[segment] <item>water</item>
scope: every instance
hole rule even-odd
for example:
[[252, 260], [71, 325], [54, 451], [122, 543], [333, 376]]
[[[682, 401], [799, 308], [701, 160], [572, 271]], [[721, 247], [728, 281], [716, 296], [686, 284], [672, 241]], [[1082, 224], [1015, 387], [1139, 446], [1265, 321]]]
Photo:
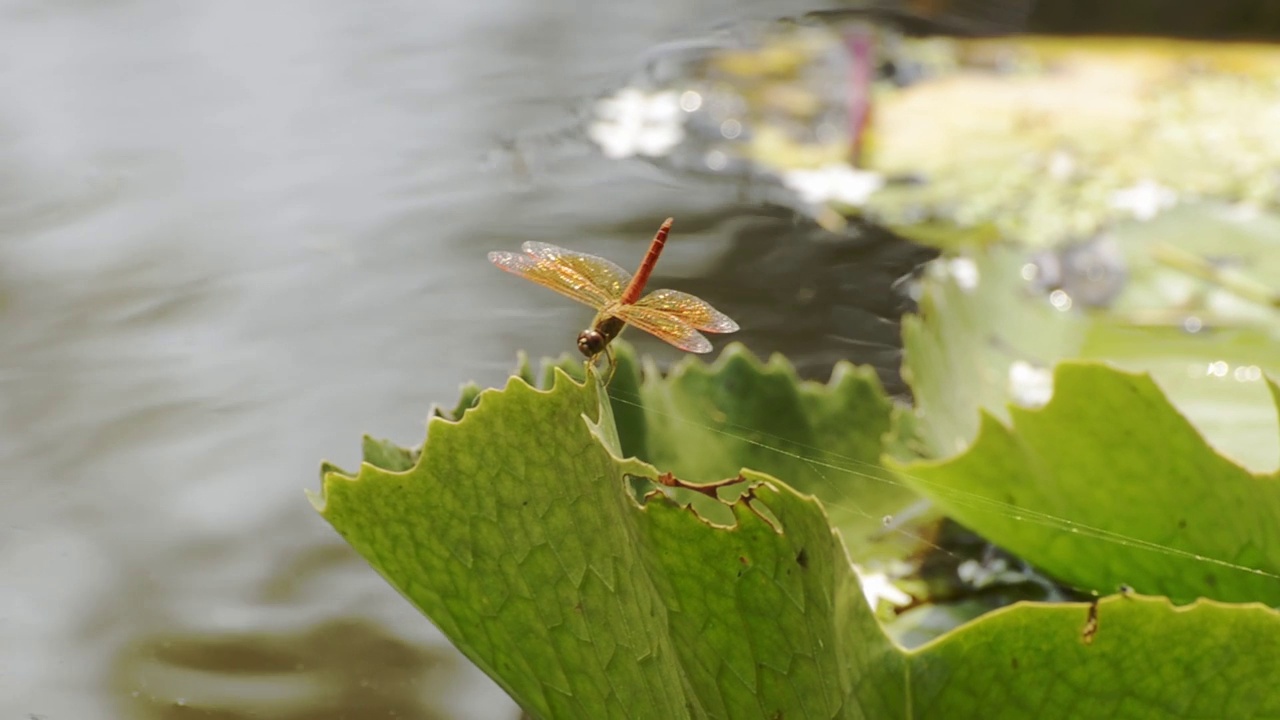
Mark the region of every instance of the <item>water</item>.
[[[517, 717], [511, 702], [347, 548], [307, 504], [302, 488], [317, 488], [320, 458], [353, 467], [362, 431], [418, 444], [431, 402], [453, 403], [460, 381], [500, 382], [521, 347], [535, 357], [567, 351], [590, 312], [489, 267], [483, 254], [533, 238], [561, 242], [629, 262], [664, 216], [677, 216], [676, 230], [657, 278], [710, 299], [744, 324], [740, 337], [760, 352], [787, 350], [810, 375], [823, 376], [838, 356], [872, 362], [895, 384], [898, 298], [889, 285], [924, 257], [916, 249], [872, 238], [835, 244], [781, 212], [738, 200], [742, 189], [581, 154], [546, 152], [528, 179], [483, 160], [501, 137], [564, 125], [576, 102], [619, 83], [650, 46], [734, 19], [796, 13], [799, 3], [773, 1], [467, 3], [136, 0], [55, 3], [9, 0], [0, 3], [0, 437], [4, 477], [0, 524], [0, 718], [162, 718]], [[675, 352], [646, 341], [641, 347], [669, 360]]]

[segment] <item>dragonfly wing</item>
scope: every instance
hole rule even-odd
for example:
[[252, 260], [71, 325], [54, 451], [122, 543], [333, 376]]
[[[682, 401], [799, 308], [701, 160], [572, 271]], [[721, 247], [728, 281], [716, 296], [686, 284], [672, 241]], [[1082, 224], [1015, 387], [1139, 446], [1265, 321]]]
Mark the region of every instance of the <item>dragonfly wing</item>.
[[521, 249], [528, 255], [540, 261], [571, 270], [585, 280], [605, 291], [610, 298], [620, 297], [631, 279], [631, 274], [616, 264], [602, 257], [570, 250], [546, 243], [534, 242], [525, 242]]
[[499, 268], [527, 279], [594, 308], [598, 310], [611, 303], [616, 296], [581, 274], [572, 267], [539, 258], [529, 254], [501, 251], [489, 252], [489, 260]]
[[661, 288], [650, 293], [635, 303], [635, 307], [643, 307], [667, 314], [698, 330], [716, 333], [727, 333], [739, 330], [738, 324], [703, 300], [687, 293]]
[[618, 305], [608, 309], [607, 312], [685, 351], [697, 353], [706, 353], [712, 351], [712, 345], [699, 331], [678, 317], [663, 310], [636, 304], [630, 305]]

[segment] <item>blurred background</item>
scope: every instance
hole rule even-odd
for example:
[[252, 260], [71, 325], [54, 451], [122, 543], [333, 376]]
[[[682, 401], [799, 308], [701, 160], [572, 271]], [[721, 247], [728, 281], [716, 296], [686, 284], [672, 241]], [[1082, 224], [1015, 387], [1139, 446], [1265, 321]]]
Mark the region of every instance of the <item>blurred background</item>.
[[[453, 404], [460, 382], [501, 383], [522, 348], [535, 358], [569, 352], [590, 311], [493, 269], [484, 253], [536, 239], [633, 263], [664, 216], [677, 222], [654, 282], [696, 292], [741, 322], [739, 338], [760, 354], [785, 351], [807, 376], [823, 378], [839, 357], [873, 365], [898, 393], [898, 318], [910, 305], [898, 282], [934, 253], [871, 228], [836, 236], [728, 178], [674, 173], [645, 162], [608, 160], [573, 132], [587, 102], [624, 84], [659, 43], [693, 38], [727, 24], [801, 14], [819, 7], [791, 0], [601, 3], [561, 0], [468, 3], [131, 0], [92, 3], [0, 0], [0, 459], [6, 470], [0, 507], [0, 718], [515, 718], [519, 711], [337, 537], [305, 499], [322, 458], [353, 468], [362, 432], [416, 446], [432, 403]], [[1267, 37], [1280, 25], [1275, 3], [1099, 2], [1050, 2], [1022, 21], [1029, 30]], [[933, 1], [903, 5], [941, 23], [973, 3]], [[628, 338], [665, 361], [678, 353], [634, 332]]]

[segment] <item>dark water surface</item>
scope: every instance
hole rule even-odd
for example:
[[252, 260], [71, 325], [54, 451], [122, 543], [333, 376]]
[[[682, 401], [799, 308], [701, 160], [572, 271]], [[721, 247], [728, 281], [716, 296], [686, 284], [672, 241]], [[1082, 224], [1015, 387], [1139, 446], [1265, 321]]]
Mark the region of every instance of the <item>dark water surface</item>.
[[[467, 3], [136, 0], [69, 2], [7, 0], [0, 4], [0, 455], [6, 471], [0, 503], [0, 719], [516, 717], [511, 702], [343, 544], [305, 501], [322, 457], [355, 466], [362, 431], [418, 444], [430, 402], [453, 403], [460, 381], [498, 383], [522, 347], [535, 357], [568, 350], [590, 312], [493, 269], [483, 254], [533, 238], [560, 242], [630, 263], [664, 216], [677, 216], [674, 239], [657, 279], [697, 292], [736, 316], [754, 350], [787, 350], [814, 376], [841, 355], [875, 363], [893, 383], [900, 299], [889, 285], [922, 257], [911, 248], [869, 240], [832, 243], [780, 212], [740, 201], [740, 187], [671, 177], [647, 165], [609, 162], [590, 155], [547, 153], [529, 181], [483, 159], [501, 136], [562, 126], [578, 100], [621, 83], [649, 46], [736, 19], [796, 13], [798, 2], [601, 3], [565, 0]], [[640, 347], [669, 360], [675, 352], [648, 341]]]

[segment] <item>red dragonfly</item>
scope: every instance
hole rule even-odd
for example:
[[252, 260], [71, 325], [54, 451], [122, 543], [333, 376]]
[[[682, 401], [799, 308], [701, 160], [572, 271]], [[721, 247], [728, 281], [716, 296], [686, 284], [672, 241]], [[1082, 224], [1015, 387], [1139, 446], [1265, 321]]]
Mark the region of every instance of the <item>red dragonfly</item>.
[[521, 253], [501, 251], [489, 252], [489, 260], [500, 268], [551, 289], [596, 309], [597, 314], [591, 326], [579, 334], [576, 347], [590, 360], [605, 351], [612, 363], [610, 343], [629, 323], [683, 350], [698, 353], [710, 352], [713, 345], [699, 332], [727, 333], [739, 330], [737, 323], [697, 297], [671, 289], [662, 289], [640, 296], [665, 244], [673, 219], [669, 217], [657, 231], [644, 258], [634, 276], [607, 259], [538, 242], [524, 242]]

